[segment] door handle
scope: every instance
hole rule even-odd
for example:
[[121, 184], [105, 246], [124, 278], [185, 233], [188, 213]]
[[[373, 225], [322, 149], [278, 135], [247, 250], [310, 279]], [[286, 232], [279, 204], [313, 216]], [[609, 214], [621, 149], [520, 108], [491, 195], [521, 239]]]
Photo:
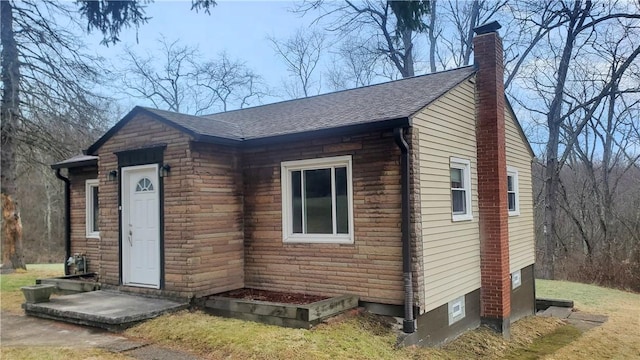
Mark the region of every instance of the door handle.
[[133, 246], [132, 241], [132, 228], [131, 230], [132, 224], [129, 224], [129, 233], [128, 240], [129, 242], [131, 247]]

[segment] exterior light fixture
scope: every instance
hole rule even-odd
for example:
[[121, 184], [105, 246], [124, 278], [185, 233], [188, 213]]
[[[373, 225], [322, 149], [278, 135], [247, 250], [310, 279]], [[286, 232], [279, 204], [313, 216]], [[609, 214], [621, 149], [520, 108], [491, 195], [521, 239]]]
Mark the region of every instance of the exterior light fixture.
[[164, 164], [160, 169], [160, 177], [167, 177], [169, 174], [171, 170], [171, 166], [168, 164]]
[[108, 179], [109, 181], [113, 181], [117, 180], [118, 176], [118, 171], [116, 170], [111, 170], [108, 174]]

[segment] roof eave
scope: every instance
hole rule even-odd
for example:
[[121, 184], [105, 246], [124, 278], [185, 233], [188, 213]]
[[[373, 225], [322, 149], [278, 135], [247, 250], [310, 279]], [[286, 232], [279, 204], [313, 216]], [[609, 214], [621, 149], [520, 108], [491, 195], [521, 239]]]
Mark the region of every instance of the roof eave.
[[63, 162], [52, 164], [51, 167], [53, 169], [62, 169], [66, 168], [68, 169], [73, 168], [86, 167], [97, 166], [97, 159], [90, 159], [86, 160], [83, 160], [71, 162]]
[[193, 137], [194, 141], [199, 142], [210, 143], [220, 145], [233, 146], [237, 146], [243, 143], [242, 139], [233, 139], [210, 135], [202, 135], [198, 134]]
[[242, 143], [246, 146], [256, 146], [276, 144], [280, 143], [306, 140], [311, 138], [350, 135], [373, 131], [387, 130], [400, 127], [404, 128], [412, 126], [409, 117], [401, 117], [371, 122], [342, 126], [338, 127], [286, 134], [244, 140]]

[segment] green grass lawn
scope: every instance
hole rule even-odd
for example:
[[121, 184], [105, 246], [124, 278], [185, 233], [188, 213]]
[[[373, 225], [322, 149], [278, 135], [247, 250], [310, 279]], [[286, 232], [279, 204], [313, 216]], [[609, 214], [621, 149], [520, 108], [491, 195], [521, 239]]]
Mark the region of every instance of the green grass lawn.
[[576, 309], [595, 314], [605, 315], [609, 317], [608, 321], [601, 326], [587, 332], [577, 340], [562, 348], [552, 355], [557, 359], [574, 359], [578, 360], [593, 359], [640, 359], [640, 294], [605, 288], [593, 285], [584, 284], [561, 281], [537, 280], [536, 285], [537, 296], [542, 297], [569, 299], [574, 300]]
[[36, 279], [41, 278], [64, 276], [64, 269], [63, 264], [27, 264], [27, 271], [19, 270], [11, 274], [0, 275], [0, 310], [15, 313], [22, 313], [21, 305], [24, 300], [20, 287], [34, 285]]
[[[609, 321], [602, 326], [581, 334], [558, 319], [531, 317], [519, 321], [512, 325], [512, 339], [508, 342], [486, 328], [470, 331], [441, 349], [399, 348], [395, 346], [395, 335], [375, 317], [364, 314], [350, 314], [311, 330], [289, 329], [238, 320], [215, 317], [198, 311], [185, 311], [153, 319], [128, 330], [122, 335], [137, 339], [145, 339], [156, 344], [190, 352], [197, 356], [212, 359], [230, 358], [245, 359], [289, 359], [293, 358], [318, 359], [517, 359], [525, 358], [576, 359], [582, 360], [598, 358], [625, 359], [640, 358], [640, 295], [588, 285], [557, 281], [537, 281], [537, 294], [541, 297], [573, 299], [578, 310], [609, 316]], [[34, 284], [36, 278], [62, 276], [62, 265], [28, 265], [28, 271], [0, 276], [0, 297], [3, 311], [21, 312], [20, 305], [23, 300], [19, 287]], [[108, 354], [98, 350], [59, 348], [3, 348], [0, 354], [3, 359], [63, 358], [54, 354], [64, 354], [64, 358], [122, 359], [123, 355]]]

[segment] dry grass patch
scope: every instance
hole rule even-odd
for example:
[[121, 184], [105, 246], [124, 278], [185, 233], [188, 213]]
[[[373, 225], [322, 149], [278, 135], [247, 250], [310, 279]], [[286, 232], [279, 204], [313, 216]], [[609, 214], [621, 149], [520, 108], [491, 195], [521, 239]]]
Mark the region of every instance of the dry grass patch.
[[125, 335], [146, 340], [179, 350], [194, 352], [201, 356], [210, 358], [277, 359], [305, 358], [314, 359], [427, 359], [500, 358], [517, 349], [529, 346], [536, 339], [552, 332], [564, 323], [556, 319], [531, 317], [518, 322], [512, 327], [513, 339], [510, 343], [490, 330], [483, 328], [467, 333], [442, 349], [428, 348], [396, 348], [396, 334], [377, 317], [365, 314], [344, 317], [337, 321], [320, 325], [312, 330], [290, 329], [239, 320], [210, 316], [202, 312], [183, 312], [161, 317], [144, 323], [128, 330]]
[[393, 333], [371, 317], [365, 316], [348, 317], [341, 321], [330, 324], [321, 325], [311, 331], [300, 329], [291, 329], [245, 321], [215, 317], [198, 311], [194, 312], [183, 311], [146, 322], [127, 331], [125, 335], [146, 339], [165, 346], [169, 346], [181, 350], [196, 351], [199, 355], [214, 358], [273, 359], [308, 358], [321, 359], [343, 358], [366, 359], [395, 359], [399, 357], [407, 357], [406, 349], [397, 350], [394, 346], [396, 338]]
[[544, 318], [531, 316], [520, 320], [513, 324], [511, 328], [511, 340], [503, 340], [502, 336], [485, 327], [472, 331], [466, 333], [442, 348], [451, 359], [480, 359], [502, 359], [512, 352], [529, 347], [538, 339], [547, 336], [555, 331], [560, 327], [564, 326], [564, 322], [558, 319], [550, 318]]
[[578, 360], [591, 359], [640, 359], [640, 294], [605, 288], [597, 286], [561, 281], [536, 280], [537, 296], [570, 299], [574, 300], [576, 308], [581, 311], [609, 316], [608, 321], [601, 326], [587, 332], [580, 338], [547, 357], [549, 359], [574, 359]]

